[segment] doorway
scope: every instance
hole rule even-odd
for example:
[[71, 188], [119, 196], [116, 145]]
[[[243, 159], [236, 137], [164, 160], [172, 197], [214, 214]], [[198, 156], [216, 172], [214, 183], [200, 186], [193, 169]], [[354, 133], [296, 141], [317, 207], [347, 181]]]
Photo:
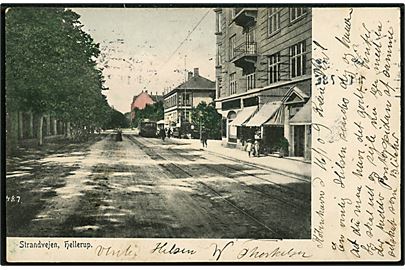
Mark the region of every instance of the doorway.
[[305, 134], [305, 126], [303, 125], [295, 125], [297, 126], [293, 126], [294, 130], [294, 156], [296, 156], [303, 157], [304, 155]]

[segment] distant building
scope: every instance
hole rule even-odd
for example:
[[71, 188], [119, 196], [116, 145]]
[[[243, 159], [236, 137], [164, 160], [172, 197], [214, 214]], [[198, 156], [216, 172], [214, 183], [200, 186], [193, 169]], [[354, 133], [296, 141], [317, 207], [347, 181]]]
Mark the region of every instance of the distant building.
[[178, 126], [185, 122], [191, 122], [191, 109], [196, 106], [201, 102], [204, 101], [208, 104], [214, 100], [215, 94], [215, 82], [212, 81], [199, 75], [199, 69], [194, 67], [194, 73], [189, 71], [187, 81], [181, 84], [164, 95], [164, 115], [165, 125], [170, 126]]
[[155, 95], [147, 93], [149, 92], [147, 91], [142, 91], [141, 93], [136, 96], [133, 97], [133, 100], [131, 104], [131, 114], [130, 118], [131, 122], [134, 120], [135, 116], [135, 109], [141, 110], [145, 108], [147, 104], [148, 105], [154, 104], [156, 102], [161, 101], [163, 100], [163, 96], [156, 93]]
[[312, 21], [310, 8], [268, 7], [270, 8], [215, 8], [216, 16], [217, 55], [216, 60], [216, 109], [223, 115], [222, 130], [223, 141], [228, 145], [241, 146], [248, 139], [253, 138], [254, 134], [260, 131], [263, 146], [274, 150], [283, 140], [283, 136], [288, 142], [288, 156], [302, 157], [309, 160], [311, 155], [311, 70]]

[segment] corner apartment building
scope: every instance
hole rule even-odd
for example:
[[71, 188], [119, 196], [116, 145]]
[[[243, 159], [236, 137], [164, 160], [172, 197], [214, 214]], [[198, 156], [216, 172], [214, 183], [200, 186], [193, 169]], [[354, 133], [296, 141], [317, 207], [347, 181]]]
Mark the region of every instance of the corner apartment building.
[[199, 68], [194, 68], [194, 72], [188, 72], [187, 81], [163, 95], [164, 103], [164, 116], [165, 126], [171, 126], [169, 127], [179, 126], [183, 123], [191, 123], [191, 114], [192, 108], [197, 106], [200, 102], [204, 101], [208, 104], [214, 100], [215, 96], [215, 82], [203, 77], [199, 73]]
[[311, 9], [302, 7], [295, 8], [281, 7], [255, 8], [248, 7], [244, 8], [216, 8], [216, 40], [217, 46], [216, 69], [216, 108], [223, 117], [223, 142], [229, 145], [240, 146], [255, 133], [260, 132], [263, 146], [274, 150], [283, 137], [288, 140], [288, 155], [310, 159], [311, 137], [311, 34]]

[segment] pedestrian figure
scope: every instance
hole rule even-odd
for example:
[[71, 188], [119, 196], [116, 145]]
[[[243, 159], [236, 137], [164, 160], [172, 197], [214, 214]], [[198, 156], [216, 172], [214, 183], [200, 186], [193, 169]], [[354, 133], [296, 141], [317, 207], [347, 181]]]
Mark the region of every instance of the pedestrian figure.
[[160, 136], [163, 142], [165, 140], [166, 134], [164, 128], [161, 128], [160, 131]]
[[168, 138], [170, 138], [172, 134], [171, 128], [168, 128], [167, 135]]
[[246, 149], [247, 153], [248, 151], [248, 156], [251, 157], [252, 149], [253, 151], [252, 141], [253, 140], [249, 139], [247, 140]]
[[259, 157], [260, 153], [260, 143], [261, 137], [259, 132], [257, 132], [254, 137], [255, 138], [254, 145], [254, 155], [258, 157]]
[[122, 141], [122, 131], [119, 129], [118, 128], [116, 135], [116, 141]]
[[202, 146], [206, 148], [207, 148], [208, 133], [207, 135], [207, 133], [204, 129], [201, 134], [201, 138]]

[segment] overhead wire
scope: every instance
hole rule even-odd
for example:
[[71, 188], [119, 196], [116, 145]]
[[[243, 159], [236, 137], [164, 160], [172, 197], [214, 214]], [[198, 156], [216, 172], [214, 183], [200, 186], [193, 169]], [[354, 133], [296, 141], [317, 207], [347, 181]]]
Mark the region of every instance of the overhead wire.
[[162, 66], [165, 66], [177, 52], [183, 45], [191, 35], [197, 28], [209, 13], [211, 10], [212, 9], [208, 9], [207, 11], [197, 23], [187, 35], [185, 38], [173, 52], [165, 62]]

